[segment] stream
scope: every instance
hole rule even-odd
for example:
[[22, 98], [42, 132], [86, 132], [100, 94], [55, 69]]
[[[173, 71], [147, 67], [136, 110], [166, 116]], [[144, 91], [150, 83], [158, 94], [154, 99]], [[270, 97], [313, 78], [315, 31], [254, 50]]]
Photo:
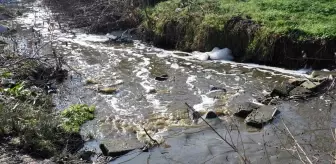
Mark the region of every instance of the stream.
[[[59, 112], [72, 104], [83, 103], [96, 106], [96, 118], [83, 125], [81, 132], [84, 138], [95, 138], [88, 141], [83, 149], [99, 152], [99, 143], [110, 143], [112, 148], [117, 150], [131, 148], [140, 148], [148, 138], [143, 129], [147, 129], [150, 136], [163, 143], [161, 147], [156, 147], [146, 152], [136, 149], [110, 163], [155, 163], [159, 164], [170, 163], [242, 163], [242, 159], [239, 154], [243, 154], [253, 163], [301, 163], [306, 160], [303, 152], [298, 152], [297, 141], [305, 149], [305, 153], [315, 163], [329, 163], [332, 159], [330, 154], [335, 148], [335, 142], [332, 136], [331, 123], [334, 118], [335, 108], [329, 109], [330, 98], [326, 95], [322, 95], [305, 102], [295, 101], [284, 101], [277, 105], [280, 113], [274, 121], [262, 129], [255, 129], [244, 124], [244, 121], [229, 114], [234, 105], [243, 102], [255, 102], [266, 94], [271, 92], [274, 86], [295, 77], [307, 77], [303, 72], [253, 64], [247, 64], [224, 61], [198, 61], [192, 53], [163, 50], [137, 40], [129, 44], [109, 43], [107, 35], [97, 35], [84, 33], [79, 29], [66, 30], [66, 24], [61, 29], [58, 23], [53, 21], [51, 12], [38, 2], [29, 7], [29, 11], [17, 18], [11, 26], [15, 27], [18, 31], [19, 49], [22, 53], [33, 55], [51, 52], [50, 42], [55, 47], [58, 54], [62, 55], [70, 68], [69, 77], [64, 83], [57, 85], [58, 92], [52, 96]], [[185, 103], [189, 104], [202, 113], [212, 110], [222, 114], [218, 119], [208, 120], [220, 135], [236, 146], [240, 153], [235, 152], [230, 145], [225, 142], [207, 125], [201, 120], [194, 124], [189, 118]], [[116, 94], [102, 94], [97, 90], [106, 87], [117, 89]], [[36, 33], [41, 37], [41, 48], [35, 47]], [[167, 80], [159, 81], [154, 78], [163, 75], [169, 75]], [[226, 92], [212, 90], [213, 87], [225, 88]], [[290, 136], [286, 128], [290, 130], [296, 141]], [[120, 35], [121, 32], [114, 32]]]

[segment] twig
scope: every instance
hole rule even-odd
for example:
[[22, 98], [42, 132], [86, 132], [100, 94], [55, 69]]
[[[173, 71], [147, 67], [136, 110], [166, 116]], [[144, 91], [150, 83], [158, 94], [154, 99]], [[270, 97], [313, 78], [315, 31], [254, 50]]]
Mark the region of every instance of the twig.
[[[297, 146], [302, 152], [305, 157], [310, 164], [314, 164], [312, 162], [307, 155], [303, 149], [298, 142], [294, 137], [287, 126], [286, 125], [283, 120], [284, 119], [281, 119], [284, 126], [287, 131], [291, 137], [294, 141]], [[299, 156], [301, 159], [300, 155]], [[299, 152], [298, 154], [300, 154]]]
[[146, 129], [144, 127], [143, 131], [144, 130], [146, 134], [150, 139], [151, 140], [157, 144], [158, 145], [160, 145], [157, 140], [153, 139], [148, 133]]
[[[239, 156], [243, 159], [245, 163], [250, 163], [248, 159], [240, 154], [238, 150], [234, 145], [230, 143], [215, 130], [203, 117], [199, 117], [216, 133], [226, 144], [227, 144], [236, 152], [237, 152]], [[187, 103], [185, 103], [187, 107], [191, 110], [193, 111], [191, 112], [196, 112], [196, 110]]]

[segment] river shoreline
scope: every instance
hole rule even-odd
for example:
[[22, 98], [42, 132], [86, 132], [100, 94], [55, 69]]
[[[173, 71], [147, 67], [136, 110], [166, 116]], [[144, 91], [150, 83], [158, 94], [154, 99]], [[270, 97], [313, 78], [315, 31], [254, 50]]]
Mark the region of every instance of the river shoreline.
[[[266, 9], [269, 4], [272, 12], [272, 3], [276, 6], [274, 12], [286, 11], [285, 16], [279, 16], [265, 15], [269, 20], [251, 11], [244, 11], [247, 13], [242, 13], [238, 12], [233, 9], [225, 9], [229, 11], [223, 14], [222, 10], [217, 11], [215, 6], [221, 6], [220, 2], [209, 2], [209, 4], [195, 1], [183, 5], [178, 1], [170, 0], [159, 3], [161, 1], [153, 1], [153, 4], [145, 4], [126, 7], [120, 10], [130, 11], [130, 16], [121, 16], [119, 25], [119, 15], [114, 13], [114, 9], [119, 9], [119, 7], [109, 4], [104, 4], [98, 3], [96, 8], [92, 8], [86, 3], [75, 2], [71, 5], [61, 0], [53, 2], [45, 1], [48, 6], [55, 12], [59, 13], [58, 19], [75, 25], [74, 27], [84, 27], [88, 32], [99, 33], [107, 33], [116, 30], [129, 30], [129, 32], [135, 34], [144, 41], [152, 43], [154, 46], [167, 49], [179, 50], [188, 52], [197, 51], [205, 52], [210, 51], [215, 47], [231, 49], [236, 62], [251, 63], [255, 63], [270, 66], [280, 67], [292, 69], [309, 68], [316, 69], [335, 69], [335, 59], [336, 45], [335, 34], [326, 20], [330, 20], [329, 23], [334, 22], [333, 9], [326, 13], [321, 13], [322, 6], [314, 8], [305, 2], [299, 5], [292, 5], [293, 9], [291, 8], [280, 10], [282, 5], [287, 5], [291, 6], [292, 1], [288, 0], [268, 3], [264, 2], [257, 3], [253, 1], [222, 4], [222, 6], [244, 6], [244, 3], [252, 3], [244, 7], [252, 6], [251, 10], [258, 10], [262, 13], [264, 12], [261, 8], [265, 8], [265, 14], [269, 14]], [[309, 14], [308, 9], [302, 11], [300, 5], [306, 5], [305, 8], [309, 8], [320, 20], [308, 26], [309, 21], [300, 21], [307, 19], [305, 15]], [[103, 18], [98, 22], [89, 22], [99, 17], [97, 8], [105, 5], [107, 14], [101, 13]], [[84, 13], [80, 10], [71, 11], [71, 6], [83, 6], [88, 12]], [[109, 19], [115, 19], [118, 15], [117, 21], [108, 22]], [[329, 4], [322, 4], [331, 6], [336, 5], [333, 2]], [[290, 17], [287, 19], [282, 17]]]
[[[48, 42], [50, 38], [55, 38], [54, 42], [58, 52], [64, 55], [65, 59], [70, 67], [69, 78], [62, 83], [57, 85], [58, 91], [52, 98], [57, 110], [62, 110], [75, 103], [92, 104], [96, 106], [95, 118], [82, 126], [80, 131], [84, 139], [88, 140], [85, 151], [100, 154], [100, 145], [103, 141], [113, 145], [109, 149], [118, 151], [126, 148], [139, 140], [146, 143], [151, 141], [148, 135], [160, 142], [164, 143], [152, 149], [137, 149], [110, 162], [113, 163], [200, 163], [220, 163], [224, 161], [235, 163], [241, 161], [239, 153], [245, 154], [252, 163], [266, 163], [270, 161], [277, 163], [291, 162], [300, 163], [297, 154], [289, 152], [295, 146], [287, 131], [278, 130], [288, 127], [295, 137], [304, 147], [308, 154], [309, 159], [315, 159], [316, 154], [324, 157], [315, 162], [323, 162], [332, 158], [327, 154], [333, 149], [333, 142], [329, 124], [333, 119], [334, 107], [330, 108], [329, 104], [333, 101], [328, 95], [334, 95], [334, 90], [301, 100], [276, 98], [276, 101], [272, 101], [280, 112], [271, 123], [266, 125], [261, 129], [253, 129], [245, 125], [244, 119], [238, 119], [232, 114], [236, 109], [235, 105], [246, 102], [262, 101], [276, 86], [285, 82], [292, 78], [306, 77], [306, 75], [298, 72], [279, 68], [229, 62], [199, 61], [194, 59], [191, 54], [175, 51], [164, 50], [136, 41], [131, 44], [104, 43], [109, 39], [106, 35], [85, 34], [79, 30], [62, 30], [55, 22], [54, 33], [47, 32], [51, 14], [48, 10], [41, 9], [40, 4], [34, 4], [31, 11], [16, 19], [24, 31], [32, 28], [41, 33], [44, 42]], [[241, 141], [234, 142], [239, 151], [237, 152], [224, 142], [203, 122], [199, 120], [194, 125], [186, 112], [185, 101], [205, 117], [207, 112], [213, 110], [218, 114], [218, 118], [207, 120], [221, 135], [229, 135], [234, 138], [241, 138]], [[317, 139], [305, 140], [312, 136]], [[318, 129], [319, 133], [310, 133]], [[308, 141], [312, 146], [306, 145]], [[27, 35], [20, 32], [20, 35]], [[143, 129], [147, 129], [146, 134]], [[92, 160], [96, 160], [94, 155]]]

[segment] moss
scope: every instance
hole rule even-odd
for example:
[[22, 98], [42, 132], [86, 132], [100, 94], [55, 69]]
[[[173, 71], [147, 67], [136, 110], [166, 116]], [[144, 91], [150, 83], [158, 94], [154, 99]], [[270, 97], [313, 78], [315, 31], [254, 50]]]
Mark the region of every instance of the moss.
[[61, 125], [64, 130], [68, 132], [79, 132], [81, 126], [87, 121], [92, 120], [94, 119], [94, 115], [95, 107], [93, 106], [89, 106], [85, 104], [74, 104], [76, 105], [71, 105], [69, 108], [62, 111], [61, 116], [63, 120]]

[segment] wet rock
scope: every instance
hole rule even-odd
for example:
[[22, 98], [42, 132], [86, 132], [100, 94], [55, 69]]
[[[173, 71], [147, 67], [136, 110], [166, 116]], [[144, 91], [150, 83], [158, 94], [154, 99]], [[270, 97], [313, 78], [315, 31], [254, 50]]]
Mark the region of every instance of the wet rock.
[[289, 93], [290, 98], [293, 99], [304, 99], [311, 96], [313, 94], [312, 91], [309, 90], [303, 87], [299, 86], [295, 88]]
[[226, 92], [226, 89], [221, 87], [219, 87], [211, 86], [210, 89], [210, 91], [221, 91]]
[[237, 105], [235, 110], [234, 115], [242, 118], [246, 118], [251, 112], [259, 108], [260, 106], [254, 103], [250, 102], [245, 102], [241, 104], [239, 104]]
[[306, 79], [300, 78], [291, 78], [293, 79], [289, 79], [288, 82], [290, 84], [295, 86], [299, 86], [300, 85], [306, 81]]
[[246, 117], [245, 122], [247, 125], [252, 126], [256, 128], [261, 128], [266, 124], [273, 120], [274, 116], [276, 116], [279, 112], [276, 106], [268, 105], [266, 105], [259, 108], [260, 109], [255, 110]]
[[155, 77], [155, 80], [160, 81], [164, 81], [168, 79], [168, 75], [166, 74], [163, 75]]
[[149, 94], [153, 94], [157, 93], [157, 90], [154, 88], [150, 88], [146, 90], [146, 93]]
[[336, 76], [336, 71], [314, 71], [310, 74], [311, 78], [315, 78], [318, 77], [323, 78], [321, 77], [327, 78], [331, 75], [332, 76]]
[[313, 90], [318, 87], [321, 83], [317, 82], [313, 82], [308, 80], [306, 81], [300, 85], [302, 87], [309, 90]]
[[286, 97], [290, 94], [288, 93], [295, 88], [295, 85], [293, 85], [289, 83], [285, 82], [286, 83], [282, 83], [282, 84], [275, 87], [270, 94], [271, 97], [275, 97], [277, 96], [282, 97]]
[[99, 147], [102, 152], [104, 156], [116, 157], [121, 156], [128, 153], [129, 152], [136, 149], [140, 149], [144, 147], [144, 144], [140, 143], [141, 142], [136, 139], [131, 139], [126, 138], [122, 139], [118, 139], [102, 140], [100, 144], [99, 143]]
[[87, 161], [91, 161], [91, 157], [93, 157], [96, 153], [92, 151], [83, 151], [79, 152], [79, 157], [83, 160]]
[[211, 119], [218, 118], [217, 114], [215, 112], [211, 111], [209, 111], [208, 113], [207, 111], [205, 118], [207, 119]]
[[98, 88], [98, 92], [104, 94], [113, 94], [117, 93], [117, 89], [115, 88], [110, 87], [106, 87], [104, 88]]

